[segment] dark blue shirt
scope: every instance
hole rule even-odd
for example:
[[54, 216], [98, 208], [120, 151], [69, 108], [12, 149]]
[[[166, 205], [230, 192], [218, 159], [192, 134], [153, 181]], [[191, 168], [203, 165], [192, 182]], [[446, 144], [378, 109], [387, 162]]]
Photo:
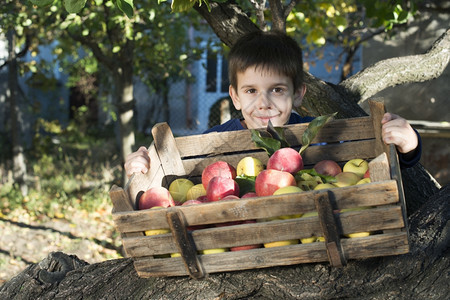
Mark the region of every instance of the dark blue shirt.
[[[412, 167], [418, 163], [420, 159], [422, 151], [422, 144], [420, 136], [416, 130], [414, 129], [417, 135], [418, 139], [418, 145], [414, 152], [412, 156], [407, 159], [405, 154], [398, 153], [400, 166], [403, 169]], [[241, 130], [245, 129], [242, 124], [240, 119], [232, 119], [222, 124], [214, 126], [203, 133], [217, 132], [234, 131]], [[302, 117], [296, 113], [292, 112], [288, 124], [294, 124], [307, 123], [312, 121], [315, 117]]]

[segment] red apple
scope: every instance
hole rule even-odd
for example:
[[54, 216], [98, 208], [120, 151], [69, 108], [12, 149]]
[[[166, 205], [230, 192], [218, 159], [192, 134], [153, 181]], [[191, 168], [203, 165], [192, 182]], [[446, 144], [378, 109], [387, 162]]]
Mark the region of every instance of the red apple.
[[152, 187], [141, 195], [139, 199], [138, 206], [139, 210], [151, 208], [155, 206], [166, 207], [175, 206], [175, 203], [168, 189], [161, 187]]
[[233, 166], [226, 162], [222, 161], [218, 161], [209, 165], [203, 170], [202, 175], [202, 183], [205, 189], [207, 189], [208, 185], [208, 184], [212, 178], [218, 176], [226, 178], [230, 178], [232, 179], [236, 178], [236, 170]]
[[254, 192], [247, 192], [246, 194], [242, 195], [241, 199], [242, 198], [250, 198], [257, 197], [257, 194]]
[[222, 200], [233, 200], [240, 199], [239, 197], [233, 194], [234, 195], [228, 195], [221, 199]]
[[296, 186], [296, 181], [293, 175], [288, 172], [271, 169], [268, 170], [266, 169], [259, 174], [256, 178], [255, 183], [255, 191], [258, 196], [266, 196], [273, 195], [274, 192], [280, 188], [287, 186]]
[[197, 199], [190, 199], [192, 200], [187, 200], [187, 201], [182, 203], [181, 206], [185, 206], [199, 204], [203, 203], [205, 202]]
[[363, 178], [370, 178], [370, 173], [369, 168], [364, 174]]
[[341, 168], [335, 161], [331, 160], [322, 160], [315, 164], [313, 168], [317, 173], [324, 175], [335, 176], [343, 171], [342, 170]]
[[292, 148], [286, 147], [288, 148], [283, 148], [279, 149], [272, 154], [268, 160], [266, 169], [271, 169], [288, 172], [294, 174], [303, 169], [303, 161], [301, 156], [298, 151]]
[[239, 196], [239, 187], [237, 183], [234, 179], [217, 176], [212, 178], [209, 182], [207, 190], [207, 198], [210, 202], [222, 200], [225, 196], [232, 195]]
[[200, 196], [196, 199], [194, 200], [198, 200], [202, 202], [208, 202], [208, 200], [206, 195], [202, 195], [204, 196]]

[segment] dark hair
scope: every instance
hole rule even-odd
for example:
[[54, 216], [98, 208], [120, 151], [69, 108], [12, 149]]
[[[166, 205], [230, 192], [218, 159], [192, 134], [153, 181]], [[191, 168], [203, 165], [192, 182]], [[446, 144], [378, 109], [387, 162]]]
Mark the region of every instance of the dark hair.
[[237, 90], [237, 73], [244, 72], [250, 67], [259, 67], [263, 69], [277, 72], [291, 78], [293, 82], [294, 89], [299, 88], [303, 83], [303, 69], [302, 50], [295, 40], [281, 32], [272, 32], [254, 31], [243, 36], [238, 39], [231, 49], [228, 56], [229, 70], [229, 82]]

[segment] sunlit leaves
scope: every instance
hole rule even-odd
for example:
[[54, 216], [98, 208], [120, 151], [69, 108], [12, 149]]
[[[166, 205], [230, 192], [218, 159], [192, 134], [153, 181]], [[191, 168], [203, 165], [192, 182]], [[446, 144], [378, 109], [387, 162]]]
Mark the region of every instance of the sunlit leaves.
[[133, 0], [116, 0], [117, 6], [120, 10], [128, 16], [128, 18], [132, 18], [133, 14], [134, 14], [133, 9], [134, 5], [133, 4]]
[[35, 5], [39, 6], [43, 7], [41, 6], [46, 6], [51, 4], [55, 1], [53, 0], [31, 0], [29, 1]]
[[172, 4], [171, 7], [173, 12], [183, 12], [191, 9], [194, 5], [197, 1], [199, 6], [203, 5], [203, 4], [207, 6], [208, 10], [210, 10], [209, 0], [172, 0]]
[[63, 3], [66, 10], [70, 13], [78, 13], [83, 9], [85, 5], [87, 0], [63, 0]]

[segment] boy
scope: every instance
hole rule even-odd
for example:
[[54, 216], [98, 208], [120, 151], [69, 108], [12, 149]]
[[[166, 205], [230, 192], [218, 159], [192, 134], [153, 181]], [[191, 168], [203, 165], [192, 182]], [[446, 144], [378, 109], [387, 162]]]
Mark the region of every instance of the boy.
[[[241, 110], [244, 119], [232, 119], [220, 125], [215, 126], [205, 132], [220, 132], [247, 129], [266, 128], [269, 120], [277, 127], [287, 124], [293, 124], [310, 122], [314, 117], [302, 117], [292, 110], [294, 106], [300, 106], [306, 90], [303, 80], [303, 65], [301, 49], [295, 41], [283, 33], [267, 32], [256, 31], [241, 37], [232, 48], [229, 54], [229, 76], [230, 82], [229, 93], [234, 105], [237, 110]], [[382, 121], [383, 126], [382, 133], [384, 142], [395, 144], [399, 153], [399, 157], [402, 167], [411, 167], [419, 161], [421, 152], [421, 144], [419, 135], [415, 132], [406, 120], [394, 114], [386, 113]], [[136, 151], [128, 156], [125, 163], [125, 169], [128, 177], [137, 172], [146, 173], [149, 167], [150, 161], [146, 147], [141, 147]]]

